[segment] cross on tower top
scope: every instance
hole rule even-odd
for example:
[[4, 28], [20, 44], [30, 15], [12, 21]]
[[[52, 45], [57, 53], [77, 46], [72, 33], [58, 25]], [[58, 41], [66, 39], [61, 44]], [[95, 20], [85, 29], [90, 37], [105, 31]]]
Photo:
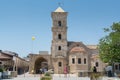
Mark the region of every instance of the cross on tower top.
[[53, 12], [66, 12], [60, 7], [64, 4], [59, 2], [58, 5], [60, 6]]
[[58, 5], [61, 7], [61, 3], [59, 1]]
[[63, 3], [59, 2], [58, 5], [60, 7], [62, 7]]

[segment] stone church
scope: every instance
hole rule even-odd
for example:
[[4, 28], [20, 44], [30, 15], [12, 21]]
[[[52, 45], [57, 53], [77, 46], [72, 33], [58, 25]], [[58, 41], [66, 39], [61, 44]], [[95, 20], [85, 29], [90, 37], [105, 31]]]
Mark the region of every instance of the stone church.
[[30, 61], [29, 66], [29, 73], [30, 71], [30, 74], [33, 69], [35, 73], [37, 73], [39, 69], [43, 68], [52, 69], [54, 70], [54, 73], [59, 74], [65, 73], [64, 72], [65, 67], [67, 67], [69, 73], [87, 72], [90, 72], [92, 67], [95, 66], [96, 66], [98, 72], [102, 72], [105, 66], [105, 65], [99, 58], [99, 53], [97, 47], [97, 45], [85, 45], [84, 43], [80, 42], [68, 41], [67, 38], [67, 28], [68, 28], [67, 24], [67, 20], [68, 12], [66, 12], [60, 7], [58, 7], [55, 11], [51, 13], [52, 21], [52, 25], [51, 29], [52, 33], [52, 41], [51, 50], [51, 54], [47, 54], [49, 53], [46, 51], [42, 51], [38, 53], [40, 54], [29, 54]]

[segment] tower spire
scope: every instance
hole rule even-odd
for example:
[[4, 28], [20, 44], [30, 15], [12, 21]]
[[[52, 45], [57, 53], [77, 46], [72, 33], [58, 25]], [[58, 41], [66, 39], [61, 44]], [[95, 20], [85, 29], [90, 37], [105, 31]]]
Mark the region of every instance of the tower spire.
[[61, 7], [63, 3], [59, 2], [58, 4], [58, 8], [53, 12], [65, 12]]

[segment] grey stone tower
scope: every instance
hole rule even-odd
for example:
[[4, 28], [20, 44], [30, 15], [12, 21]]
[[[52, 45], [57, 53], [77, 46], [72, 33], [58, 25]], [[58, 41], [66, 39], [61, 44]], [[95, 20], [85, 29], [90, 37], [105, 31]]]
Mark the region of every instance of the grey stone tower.
[[64, 72], [64, 69], [67, 63], [67, 12], [66, 12], [60, 7], [58, 7], [54, 12], [53, 11], [51, 15], [53, 23], [52, 26], [52, 37], [53, 35], [52, 40], [52, 44], [51, 48], [52, 58], [53, 61], [52, 62], [54, 70], [55, 73], [59, 73], [60, 74]]

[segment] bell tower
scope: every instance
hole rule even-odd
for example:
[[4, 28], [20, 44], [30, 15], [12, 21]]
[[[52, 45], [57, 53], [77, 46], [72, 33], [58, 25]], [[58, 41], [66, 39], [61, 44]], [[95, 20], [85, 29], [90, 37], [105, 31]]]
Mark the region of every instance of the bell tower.
[[64, 11], [61, 7], [58, 7], [54, 12], [53, 11], [51, 15], [52, 19], [52, 40], [51, 51], [53, 62], [52, 60], [53, 64], [54, 72], [60, 74], [62, 74], [64, 70], [64, 66], [65, 67], [67, 63], [66, 59], [67, 61], [67, 15], [68, 13]]

